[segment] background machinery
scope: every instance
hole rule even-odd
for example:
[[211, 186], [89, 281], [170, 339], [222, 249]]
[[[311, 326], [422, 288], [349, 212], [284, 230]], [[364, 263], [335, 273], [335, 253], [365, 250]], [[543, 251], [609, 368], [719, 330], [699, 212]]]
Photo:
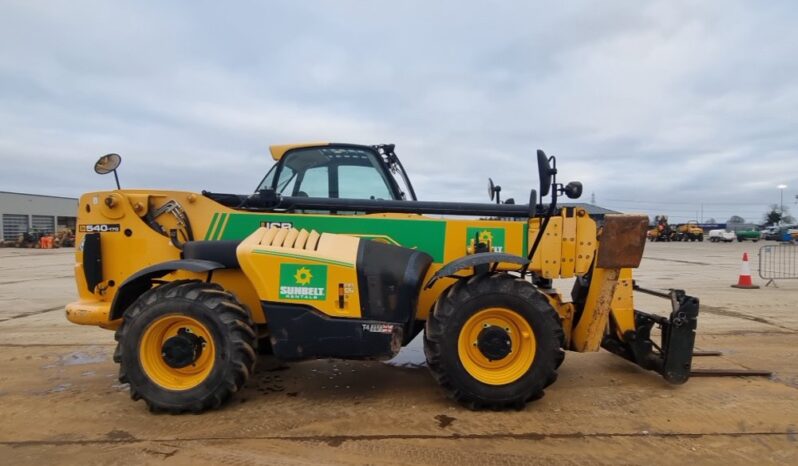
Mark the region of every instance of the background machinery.
[[654, 227], [648, 230], [647, 236], [650, 241], [665, 241], [669, 242], [678, 240], [678, 236], [676, 230], [669, 225], [667, 215], [655, 215]]
[[[672, 301], [671, 315], [659, 316], [634, 309], [632, 270], [640, 264], [646, 235], [647, 217], [634, 215], [608, 215], [600, 229], [582, 208], [558, 205], [559, 196], [580, 197], [581, 183], [558, 184], [556, 159], [537, 151], [539, 191], [531, 190], [528, 204], [439, 202], [419, 201], [392, 145], [304, 144], [270, 147], [275, 164], [252, 195], [123, 189], [84, 194], [79, 203], [76, 264], [79, 299], [65, 307], [69, 321], [115, 330], [120, 382], [129, 383], [132, 399], [144, 399], [151, 409], [177, 413], [218, 407], [242, 386], [254, 369], [257, 352], [267, 352], [284, 361], [320, 358], [389, 359], [423, 330], [428, 369], [450, 398], [472, 408], [521, 408], [555, 381], [566, 350], [585, 352], [606, 349], [659, 374], [672, 383], [684, 383], [690, 374], [699, 301], [678, 290], [658, 294]], [[97, 161], [96, 172], [116, 174], [120, 156], [111, 153]], [[569, 300], [551, 286], [554, 278], [575, 278]], [[652, 328], [661, 328], [656, 343]]]
[[697, 225], [699, 224], [695, 221], [690, 221], [690, 222], [683, 224], [678, 225], [676, 229], [675, 239], [678, 241], [703, 241], [704, 237], [704, 232], [702, 228]]

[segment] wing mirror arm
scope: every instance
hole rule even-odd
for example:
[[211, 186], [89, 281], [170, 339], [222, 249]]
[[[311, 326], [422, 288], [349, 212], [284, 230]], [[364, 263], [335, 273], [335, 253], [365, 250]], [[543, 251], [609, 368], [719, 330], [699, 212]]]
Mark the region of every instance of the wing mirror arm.
[[121, 189], [117, 171], [117, 169], [121, 163], [121, 156], [115, 153], [111, 153], [103, 156], [94, 164], [94, 169], [97, 174], [104, 175], [113, 172], [115, 179], [117, 189]]
[[520, 270], [521, 277], [523, 278], [528, 270], [529, 265], [540, 244], [544, 233], [557, 207], [557, 197], [560, 190], [556, 180], [557, 169], [556, 166], [556, 159], [554, 156], [548, 157], [543, 150], [537, 149], [538, 168], [540, 183], [540, 191], [541, 205], [545, 196], [550, 194], [551, 198], [549, 206], [541, 223], [540, 228], [532, 246], [529, 251], [527, 257], [530, 262], [523, 266]]

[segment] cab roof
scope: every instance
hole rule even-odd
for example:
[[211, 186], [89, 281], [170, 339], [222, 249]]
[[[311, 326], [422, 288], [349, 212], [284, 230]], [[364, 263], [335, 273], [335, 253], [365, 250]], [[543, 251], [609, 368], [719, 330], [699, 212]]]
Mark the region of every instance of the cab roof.
[[275, 161], [279, 161], [283, 156], [287, 152], [292, 149], [309, 147], [328, 146], [331, 144], [328, 142], [306, 142], [304, 143], [287, 144], [279, 145], [271, 145], [269, 148], [272, 157]]

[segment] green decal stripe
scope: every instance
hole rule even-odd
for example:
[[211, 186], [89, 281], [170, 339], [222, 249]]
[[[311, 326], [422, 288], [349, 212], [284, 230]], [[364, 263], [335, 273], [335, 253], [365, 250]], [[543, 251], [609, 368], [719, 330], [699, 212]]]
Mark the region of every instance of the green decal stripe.
[[529, 237], [529, 230], [527, 222], [522, 222], [522, 235], [523, 239], [522, 246], [522, 256], [527, 256], [529, 252], [529, 247], [528, 243]]
[[211, 237], [211, 232], [215, 226], [215, 224], [218, 218], [219, 214], [218, 212], [213, 214], [211, 221], [207, 230], [206, 231], [204, 239], [207, 240]]
[[219, 228], [216, 239], [221, 239], [224, 229], [226, 229], [227, 223], [229, 219], [229, 214], [225, 213], [224, 218], [220, 221]]
[[221, 232], [221, 227], [228, 215], [227, 213], [221, 213], [217, 223], [216, 224], [213, 232], [211, 236], [211, 239], [216, 240], [218, 240]]
[[264, 250], [253, 250], [253, 252], [257, 254], [270, 255], [295, 259], [299, 259], [318, 262], [345, 267], [352, 268], [354, 265], [351, 263], [316, 257], [308, 256]]
[[405, 247], [421, 250], [431, 255], [435, 263], [442, 263], [444, 259], [444, 248], [446, 232], [446, 221], [434, 219], [413, 219], [326, 215], [296, 214], [266, 214], [232, 213], [219, 239], [232, 240], [245, 238], [258, 228], [262, 222], [288, 222], [298, 229], [316, 230], [320, 233], [332, 233], [366, 237], [373, 236], [389, 237], [392, 241]]

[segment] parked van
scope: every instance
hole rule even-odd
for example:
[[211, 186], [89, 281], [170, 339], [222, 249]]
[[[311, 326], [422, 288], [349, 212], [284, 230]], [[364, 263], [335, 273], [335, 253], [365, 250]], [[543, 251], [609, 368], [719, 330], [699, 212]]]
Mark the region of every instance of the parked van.
[[735, 240], [736, 236], [735, 232], [722, 229], [709, 230], [709, 241], [714, 242], [731, 242]]

